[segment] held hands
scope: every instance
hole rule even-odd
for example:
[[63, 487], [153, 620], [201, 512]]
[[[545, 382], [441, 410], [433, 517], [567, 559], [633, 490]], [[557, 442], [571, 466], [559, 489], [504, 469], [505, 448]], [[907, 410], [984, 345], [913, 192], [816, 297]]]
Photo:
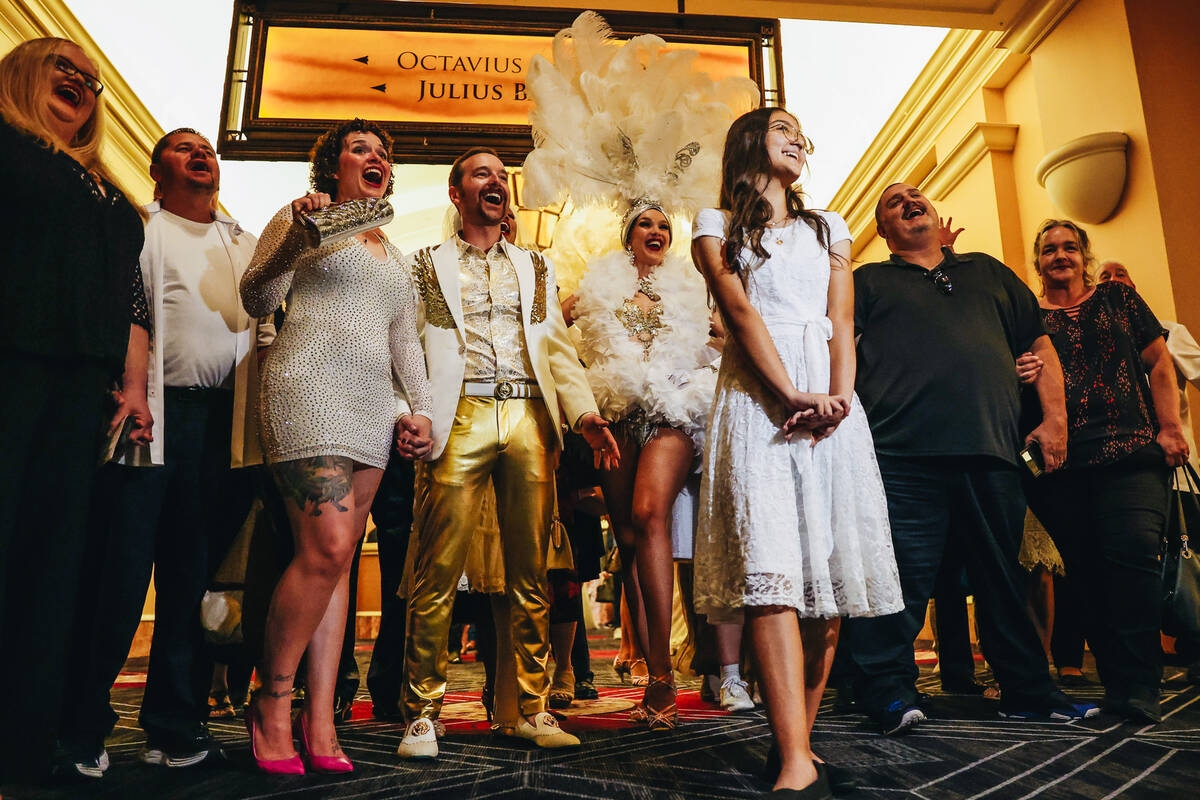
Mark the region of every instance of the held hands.
[[305, 213], [320, 210], [329, 206], [332, 200], [329, 194], [318, 192], [314, 192], [305, 195], [293, 201], [290, 205], [292, 213], [293, 224], [298, 227], [303, 227]]
[[133, 391], [114, 391], [113, 395], [117, 405], [116, 410], [110, 422], [108, 432], [110, 436], [116, 433], [129, 417], [133, 419], [133, 426], [128, 436], [129, 442], [136, 445], [146, 445], [153, 441], [153, 420], [145, 392]]
[[815, 393], [798, 393], [788, 403], [793, 412], [782, 428], [785, 440], [790, 441], [795, 436], [807, 431], [811, 434], [814, 445], [819, 441], [830, 436], [843, 419], [848, 415], [850, 408], [850, 398], [845, 395], [834, 395]]
[[1036, 441], [1040, 447], [1044, 462], [1044, 468], [1046, 472], [1051, 472], [1059, 468], [1065, 461], [1067, 449], [1067, 426], [1065, 418], [1047, 418], [1024, 439], [1026, 444]]
[[1026, 352], [1017, 358], [1015, 365], [1018, 379], [1020, 383], [1029, 384], [1035, 383], [1042, 371], [1044, 364], [1040, 358], [1030, 352]]
[[620, 453], [615, 440], [608, 428], [609, 423], [596, 413], [586, 413], [581, 419], [581, 432], [585, 439], [593, 450], [595, 467], [610, 470], [618, 468], [620, 464]]
[[1160, 430], [1156, 437], [1156, 441], [1163, 450], [1166, 457], [1166, 462], [1169, 467], [1176, 468], [1183, 465], [1189, 458], [1189, 447], [1180, 427], [1171, 427]]
[[411, 460], [415, 460], [423, 457], [431, 451], [433, 444], [431, 433], [431, 420], [423, 415], [404, 415], [398, 419], [395, 427], [397, 451], [404, 457]]

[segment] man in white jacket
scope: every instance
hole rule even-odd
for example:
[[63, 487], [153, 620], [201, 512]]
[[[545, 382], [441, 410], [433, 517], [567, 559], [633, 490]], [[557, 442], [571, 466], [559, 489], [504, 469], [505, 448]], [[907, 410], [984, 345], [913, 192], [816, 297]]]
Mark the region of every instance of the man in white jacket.
[[103, 741], [117, 719], [109, 704], [109, 690], [122, 667], [138, 625], [153, 567], [156, 587], [155, 624], [140, 722], [148, 737], [140, 758], [147, 763], [181, 768], [224, 755], [204, 726], [212, 664], [205, 651], [198, 608], [209, 581], [249, 510], [256, 488], [256, 471], [244, 468], [261, 462], [255, 425], [259, 350], [274, 341], [275, 329], [269, 320], [250, 319], [241, 305], [237, 287], [256, 247], [256, 238], [217, 208], [220, 169], [210, 142], [192, 129], [178, 129], [163, 136], [154, 149], [150, 166], [158, 200], [146, 206], [148, 218], [140, 261], [152, 325], [149, 342], [132, 341], [126, 368], [123, 408], [148, 408], [153, 417], [152, 441], [116, 441], [111, 460], [102, 470], [92, 511], [96, 556], [88, 576], [98, 584], [81, 590], [80, 636], [65, 710], [59, 768], [86, 777], [100, 778], [109, 763]]
[[[602, 419], [559, 310], [553, 269], [548, 259], [504, 241], [500, 230], [509, 201], [508, 177], [501, 159], [489, 148], [475, 148], [460, 156], [451, 169], [448, 192], [462, 219], [462, 230], [442, 244], [411, 256], [418, 299], [418, 323], [434, 395], [432, 448], [418, 468], [412, 586], [409, 595], [405, 684], [402, 703], [408, 725], [398, 753], [405, 758], [433, 758], [438, 752], [434, 729], [446, 688], [447, 638], [453, 597], [479, 517], [483, 494], [489, 481], [495, 488], [513, 640], [520, 716], [512, 733], [543, 747], [574, 746], [579, 739], [560, 730], [547, 710], [549, 635], [545, 556], [554, 507], [554, 474], [564, 423], [585, 436], [601, 462], [616, 463], [618, 448]], [[401, 434], [400, 451], [419, 457], [429, 443], [411, 431]]]

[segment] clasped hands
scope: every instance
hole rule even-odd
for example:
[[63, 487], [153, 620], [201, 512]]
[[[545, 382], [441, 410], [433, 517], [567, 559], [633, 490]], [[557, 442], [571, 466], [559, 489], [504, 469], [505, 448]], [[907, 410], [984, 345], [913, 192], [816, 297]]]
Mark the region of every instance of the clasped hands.
[[153, 420], [145, 392], [113, 390], [111, 394], [116, 407], [115, 411], [109, 423], [108, 435], [113, 436], [124, 425], [127, 418], [133, 418], [133, 425], [128, 435], [128, 442], [135, 445], [149, 445], [153, 440]]
[[411, 460], [415, 460], [423, 457], [429, 453], [433, 445], [431, 430], [432, 421], [423, 415], [405, 414], [398, 419], [395, 426], [396, 442], [396, 449], [402, 456]]
[[817, 393], [797, 392], [786, 400], [790, 414], [782, 429], [785, 440], [791, 441], [793, 437], [807, 433], [811, 435], [813, 444], [829, 437], [850, 412], [850, 397], [846, 395], [836, 395]]

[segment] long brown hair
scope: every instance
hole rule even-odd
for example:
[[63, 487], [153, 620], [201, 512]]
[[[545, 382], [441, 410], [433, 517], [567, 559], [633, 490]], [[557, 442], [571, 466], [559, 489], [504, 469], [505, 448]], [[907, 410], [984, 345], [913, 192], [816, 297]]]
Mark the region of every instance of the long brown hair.
[[[771, 220], [774, 210], [757, 187], [770, 175], [770, 160], [766, 150], [765, 140], [771, 115], [780, 108], [764, 107], [745, 113], [733, 122], [726, 137], [722, 165], [720, 208], [732, 213], [725, 245], [725, 261], [731, 270], [739, 272], [747, 266], [742, 260], [742, 250], [746, 248], [762, 260], [769, 256], [761, 241], [766, 224]], [[828, 224], [820, 215], [806, 209], [800, 194], [793, 185], [785, 189], [788, 215], [802, 220], [813, 229], [821, 246], [828, 250], [830, 233]], [[811, 143], [805, 139], [805, 152], [812, 153]]]

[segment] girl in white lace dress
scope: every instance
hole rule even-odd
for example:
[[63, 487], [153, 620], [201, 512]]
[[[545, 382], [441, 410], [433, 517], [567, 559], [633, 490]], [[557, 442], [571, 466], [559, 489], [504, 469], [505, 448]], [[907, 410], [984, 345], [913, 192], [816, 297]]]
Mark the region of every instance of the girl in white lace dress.
[[808, 740], [832, 659], [841, 615], [872, 616], [897, 612], [903, 604], [891, 542], [885, 498], [865, 415], [854, 393], [853, 298], [848, 229], [838, 214], [805, 210], [793, 187], [810, 149], [793, 116], [778, 109], [758, 109], [735, 120], [725, 142], [721, 208], [700, 211], [693, 226], [693, 251], [729, 329], [704, 457], [699, 526], [695, 544], [695, 598], [697, 610], [719, 620], [744, 612], [752, 646], [755, 650], [782, 765], [776, 789], [806, 789], [796, 797], [827, 797], [825, 770], [817, 768]]

